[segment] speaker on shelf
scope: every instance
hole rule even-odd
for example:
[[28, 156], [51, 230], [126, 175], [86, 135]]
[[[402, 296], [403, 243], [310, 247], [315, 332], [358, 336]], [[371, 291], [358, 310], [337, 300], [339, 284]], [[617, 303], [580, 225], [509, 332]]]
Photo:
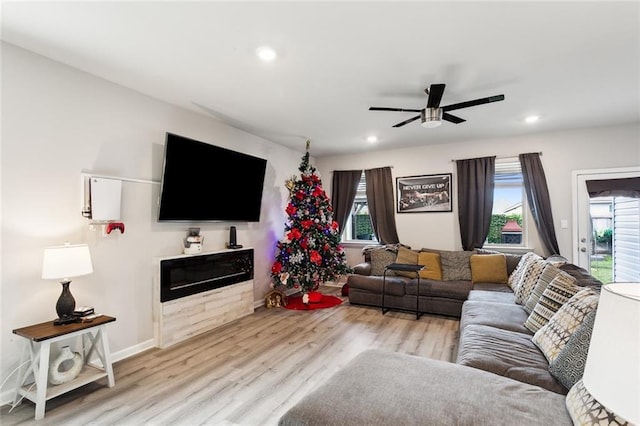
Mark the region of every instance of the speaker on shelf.
[[235, 225], [230, 227], [229, 237], [229, 241], [227, 245], [227, 248], [234, 249], [238, 249], [243, 247], [242, 245], [238, 245], [237, 242], [236, 229]]

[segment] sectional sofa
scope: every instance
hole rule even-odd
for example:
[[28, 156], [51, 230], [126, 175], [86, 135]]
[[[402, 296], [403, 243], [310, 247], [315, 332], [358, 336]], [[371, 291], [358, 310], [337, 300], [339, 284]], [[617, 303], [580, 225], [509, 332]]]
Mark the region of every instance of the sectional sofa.
[[[559, 257], [544, 259], [532, 253], [511, 257], [486, 250], [458, 256], [467, 258], [472, 272], [471, 280], [444, 273], [453, 280], [421, 279], [442, 282], [421, 286], [419, 307], [423, 312], [460, 316], [459, 344], [456, 362], [450, 363], [380, 350], [367, 350], [356, 357], [337, 374], [289, 410], [280, 420], [280, 425], [381, 424], [508, 425], [563, 425], [580, 424], [594, 418], [612, 419], [616, 416], [592, 399], [582, 384], [581, 377], [602, 283], [580, 268]], [[378, 306], [381, 299], [380, 275], [375, 275], [383, 266], [373, 264], [377, 255], [365, 252], [366, 260], [347, 281], [350, 302]], [[393, 296], [398, 309], [414, 310], [416, 298], [411, 281], [417, 279], [401, 276], [385, 283], [403, 288], [390, 288], [385, 296]], [[390, 262], [408, 261], [406, 247], [385, 247], [397, 256], [386, 256]], [[444, 290], [445, 285], [453, 286], [455, 293]], [[447, 308], [437, 308], [435, 304], [442, 301]], [[502, 270], [497, 273], [490, 268]], [[506, 270], [506, 281], [502, 269]]]

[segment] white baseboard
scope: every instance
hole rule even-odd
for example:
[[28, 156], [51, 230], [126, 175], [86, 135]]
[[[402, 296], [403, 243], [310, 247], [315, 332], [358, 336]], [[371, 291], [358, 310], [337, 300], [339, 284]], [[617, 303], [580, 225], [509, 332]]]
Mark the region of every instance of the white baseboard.
[[112, 362], [116, 362], [130, 357], [138, 354], [145, 351], [156, 347], [156, 343], [155, 339], [151, 339], [140, 343], [131, 347], [112, 353]]

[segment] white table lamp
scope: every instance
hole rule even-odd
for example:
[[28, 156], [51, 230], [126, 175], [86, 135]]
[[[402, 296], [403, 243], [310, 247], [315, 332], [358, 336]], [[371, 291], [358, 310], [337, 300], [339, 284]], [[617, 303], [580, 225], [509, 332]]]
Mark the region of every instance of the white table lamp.
[[633, 424], [640, 424], [640, 283], [611, 283], [603, 285], [599, 301], [583, 377], [584, 386], [597, 401], [612, 412]]
[[44, 249], [42, 272], [42, 279], [60, 279], [62, 286], [62, 292], [56, 304], [56, 310], [58, 317], [53, 324], [60, 325], [76, 321], [73, 315], [75, 307], [75, 300], [69, 291], [70, 278], [89, 274], [93, 272], [92, 264], [89, 249], [87, 244], [70, 245], [68, 243], [63, 246], [50, 247]]

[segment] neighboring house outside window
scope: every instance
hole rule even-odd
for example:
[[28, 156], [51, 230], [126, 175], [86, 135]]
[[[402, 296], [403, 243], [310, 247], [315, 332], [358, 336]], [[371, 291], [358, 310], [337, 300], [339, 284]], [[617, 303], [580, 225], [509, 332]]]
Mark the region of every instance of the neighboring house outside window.
[[526, 209], [524, 207], [526, 202], [522, 172], [518, 158], [496, 159], [494, 198], [490, 230], [485, 245], [490, 246], [522, 247], [526, 246], [527, 239], [525, 215]]

